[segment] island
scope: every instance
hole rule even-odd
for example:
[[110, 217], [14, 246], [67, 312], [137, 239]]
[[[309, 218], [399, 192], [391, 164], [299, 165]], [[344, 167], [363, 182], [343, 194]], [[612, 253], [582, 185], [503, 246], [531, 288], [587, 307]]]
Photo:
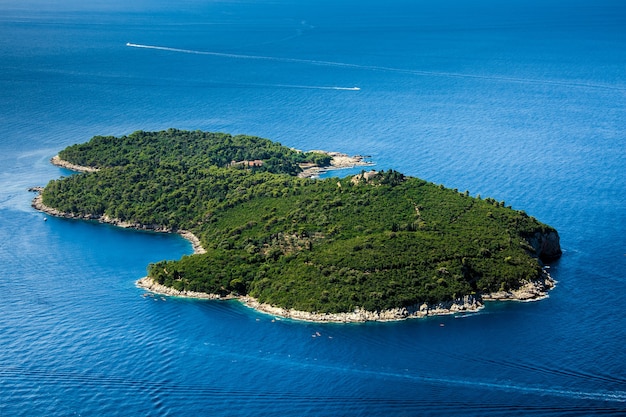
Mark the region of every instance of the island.
[[[384, 321], [479, 310], [488, 300], [534, 300], [544, 298], [555, 284], [544, 263], [561, 256], [558, 231], [527, 214], [492, 198], [481, 198], [391, 170], [373, 171], [368, 158], [321, 151], [303, 152], [260, 137], [170, 129], [157, 132], [138, 131], [126, 136], [95, 136], [88, 143], [73, 145], [59, 152], [51, 162], [80, 173], [50, 181], [33, 201], [33, 206], [51, 215], [102, 222], [156, 232], [179, 233], [193, 243], [194, 253], [177, 260], [164, 260], [147, 266], [147, 276], [138, 281], [138, 286], [160, 294], [215, 299], [236, 299], [257, 310], [292, 319], [326, 322]], [[315, 177], [322, 171], [363, 165], [359, 175], [321, 179]]]

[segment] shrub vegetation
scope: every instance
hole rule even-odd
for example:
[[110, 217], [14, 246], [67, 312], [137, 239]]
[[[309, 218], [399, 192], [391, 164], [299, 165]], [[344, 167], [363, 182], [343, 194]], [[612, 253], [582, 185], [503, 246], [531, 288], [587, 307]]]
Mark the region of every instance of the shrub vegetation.
[[[174, 288], [221, 294], [248, 294], [272, 305], [314, 312], [349, 312], [358, 307], [373, 311], [453, 299], [470, 294], [516, 288], [541, 274], [541, 265], [527, 239], [537, 232], [546, 233], [554, 229], [491, 198], [481, 199], [390, 170], [368, 179], [353, 177], [318, 180], [296, 177], [302, 163], [329, 164], [324, 155], [300, 152], [262, 138], [170, 129], [162, 132], [137, 132], [120, 138], [97, 136], [84, 144], [70, 146], [58, 154], [62, 159], [75, 164], [101, 168], [96, 172], [79, 174], [49, 182], [43, 192], [43, 203], [65, 212], [101, 216], [158, 227], [190, 230], [199, 237], [207, 252], [173, 261], [162, 261], [148, 266], [148, 274], [160, 283]], [[255, 166], [241, 161], [264, 161]]]

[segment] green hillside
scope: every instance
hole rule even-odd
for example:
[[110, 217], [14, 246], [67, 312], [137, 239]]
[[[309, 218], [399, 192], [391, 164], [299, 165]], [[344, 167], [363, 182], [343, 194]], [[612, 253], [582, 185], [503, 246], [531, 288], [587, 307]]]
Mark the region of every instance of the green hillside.
[[65, 149], [58, 156], [71, 163], [101, 168], [97, 172], [80, 174], [49, 182], [42, 194], [44, 204], [64, 212], [107, 217], [145, 225], [189, 230], [199, 237], [207, 253], [149, 265], [149, 275], [162, 284], [179, 289], [221, 294], [248, 294], [267, 304], [300, 310], [322, 312], [348, 312], [360, 308], [372, 311], [454, 299], [468, 294], [513, 289], [542, 275], [537, 250], [529, 243], [532, 236], [554, 232], [552, 228], [493, 199], [480, 199], [393, 171], [381, 172], [368, 179], [356, 177], [316, 180], [296, 177], [303, 162], [329, 163], [327, 155], [299, 152], [262, 138], [171, 129], [163, 132], [137, 132], [125, 137], [94, 137], [90, 142]]

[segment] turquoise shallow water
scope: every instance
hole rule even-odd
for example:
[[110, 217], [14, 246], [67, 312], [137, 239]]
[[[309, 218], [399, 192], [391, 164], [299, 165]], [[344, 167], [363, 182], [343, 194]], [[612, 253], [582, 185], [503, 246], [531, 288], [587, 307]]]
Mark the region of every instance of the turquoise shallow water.
[[[8, 1], [0, 3], [0, 261], [0, 416], [64, 415], [621, 415], [626, 412], [626, 323], [621, 309], [626, 288], [626, 152], [624, 127], [626, 119], [626, 9], [621, 1], [487, 1], [374, 1], [176, 2], [78, 2]], [[274, 319], [235, 303], [147, 297], [133, 285], [151, 262], [190, 254], [190, 244], [176, 236], [135, 232], [87, 222], [49, 219], [31, 209], [28, 188], [69, 173], [47, 162], [60, 149], [99, 134], [119, 134], [170, 127], [255, 134], [301, 149], [326, 149], [371, 156], [380, 169], [392, 168], [453, 188], [500, 199], [558, 228], [565, 255], [550, 268], [559, 283], [548, 299], [535, 303], [490, 304], [479, 314], [391, 323], [323, 325]]]

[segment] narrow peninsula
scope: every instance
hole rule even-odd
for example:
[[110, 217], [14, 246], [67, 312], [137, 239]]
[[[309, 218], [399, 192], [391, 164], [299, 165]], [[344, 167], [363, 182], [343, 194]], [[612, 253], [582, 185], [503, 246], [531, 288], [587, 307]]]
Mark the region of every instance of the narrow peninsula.
[[[81, 173], [50, 182], [34, 200], [33, 206], [52, 215], [104, 222], [121, 226], [183, 235], [193, 243], [195, 253], [174, 261], [161, 261], [148, 266], [148, 274], [137, 285], [154, 292], [179, 296], [216, 299], [238, 299], [250, 307], [275, 315], [301, 320], [339, 322], [383, 321], [478, 310], [489, 300], [533, 300], [543, 298], [555, 284], [543, 264], [562, 255], [557, 230], [494, 199], [476, 197], [394, 171], [373, 171], [367, 158], [320, 151], [302, 152], [268, 140], [252, 136], [171, 129], [157, 132], [139, 131], [123, 137], [95, 136], [88, 143], [73, 145], [61, 151], [53, 163]], [[361, 174], [340, 178], [317, 179], [320, 171], [363, 165]]]

